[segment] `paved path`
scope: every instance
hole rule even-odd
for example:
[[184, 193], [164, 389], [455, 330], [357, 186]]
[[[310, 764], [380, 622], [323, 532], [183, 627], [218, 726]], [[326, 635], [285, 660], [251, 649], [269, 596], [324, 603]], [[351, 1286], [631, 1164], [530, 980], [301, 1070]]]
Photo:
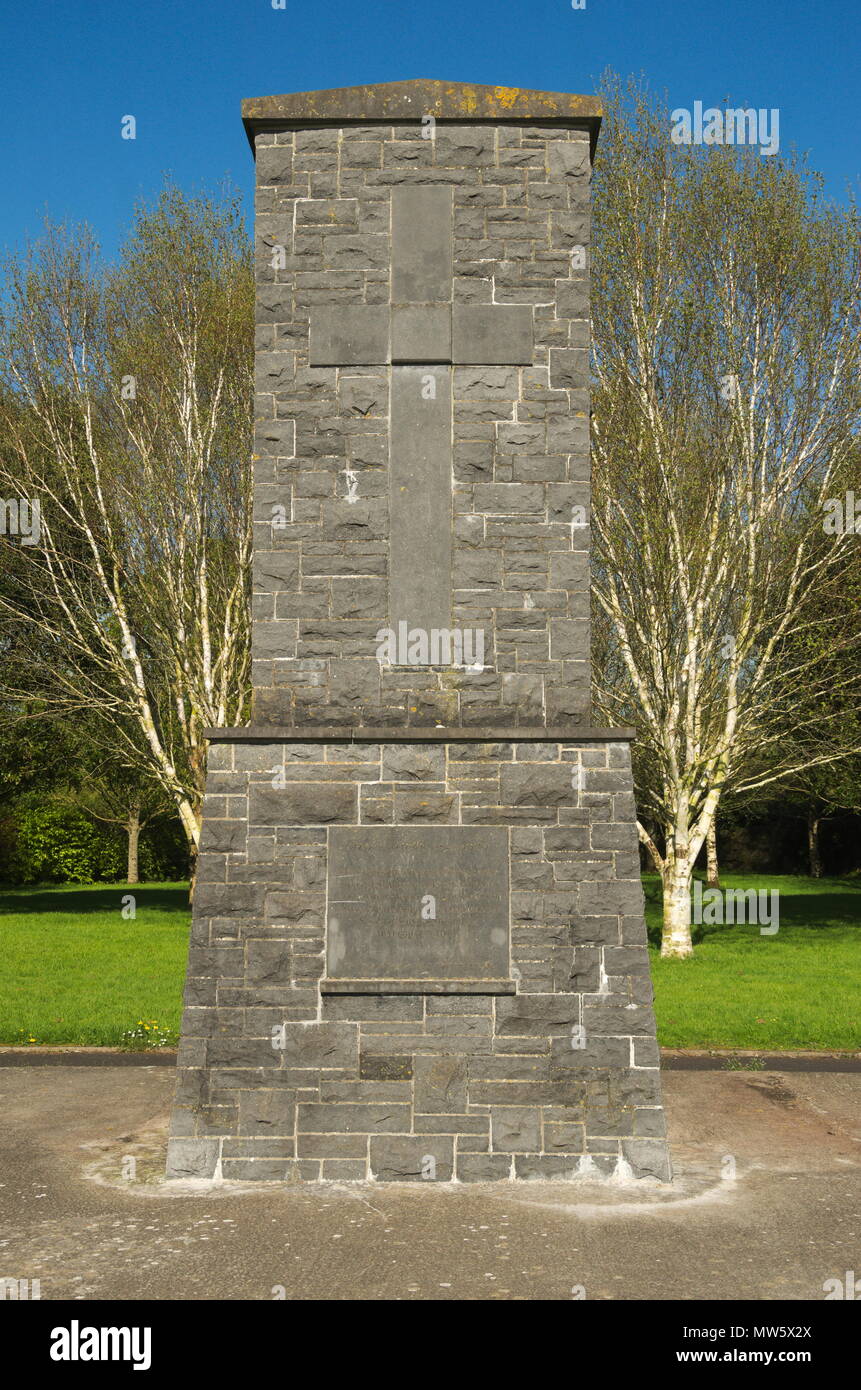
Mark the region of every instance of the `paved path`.
[[[280, 1286], [288, 1299], [569, 1299], [580, 1285], [589, 1299], [823, 1299], [823, 1282], [861, 1268], [861, 1078], [857, 1073], [668, 1071], [664, 1085], [678, 1179], [672, 1187], [541, 1184], [435, 1187], [371, 1185], [351, 1188], [203, 1187], [163, 1183], [161, 1176], [173, 1075], [167, 1066], [0, 1068], [0, 1277], [40, 1278], [42, 1299], [272, 1299]], [[135, 1181], [122, 1177], [127, 1158], [135, 1159]]]

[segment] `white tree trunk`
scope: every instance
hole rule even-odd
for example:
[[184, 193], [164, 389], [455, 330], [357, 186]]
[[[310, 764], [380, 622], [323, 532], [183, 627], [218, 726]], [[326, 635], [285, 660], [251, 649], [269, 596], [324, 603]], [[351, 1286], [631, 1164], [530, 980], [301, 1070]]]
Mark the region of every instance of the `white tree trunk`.
[[138, 863], [139, 855], [140, 817], [138, 808], [130, 809], [126, 828], [128, 839], [127, 866], [127, 883], [136, 885], [139, 881]]
[[693, 954], [690, 918], [690, 891], [693, 863], [689, 853], [678, 853], [665, 864], [663, 875], [663, 928], [661, 950], [661, 957], [679, 959], [689, 957]]
[[808, 817], [808, 835], [809, 869], [810, 875], [815, 878], [822, 878], [823, 870], [820, 846], [819, 830], [821, 818], [816, 816], [811, 810]]
[[712, 818], [706, 838], [707, 852], [707, 883], [709, 887], [720, 888], [719, 864], [716, 840], [716, 818]]

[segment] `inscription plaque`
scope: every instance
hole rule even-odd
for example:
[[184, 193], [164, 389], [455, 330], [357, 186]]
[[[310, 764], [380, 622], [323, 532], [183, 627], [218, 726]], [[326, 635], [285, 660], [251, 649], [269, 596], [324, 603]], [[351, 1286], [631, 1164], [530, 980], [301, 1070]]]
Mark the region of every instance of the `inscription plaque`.
[[440, 993], [453, 985], [471, 985], [476, 992], [509, 992], [509, 902], [508, 831], [503, 828], [471, 827], [389, 827], [331, 827], [329, 834], [327, 929], [327, 979], [322, 987], [329, 992], [348, 992], [360, 985], [372, 992], [374, 981], [385, 981], [388, 993], [397, 981], [403, 990], [420, 981], [424, 993], [436, 982]]

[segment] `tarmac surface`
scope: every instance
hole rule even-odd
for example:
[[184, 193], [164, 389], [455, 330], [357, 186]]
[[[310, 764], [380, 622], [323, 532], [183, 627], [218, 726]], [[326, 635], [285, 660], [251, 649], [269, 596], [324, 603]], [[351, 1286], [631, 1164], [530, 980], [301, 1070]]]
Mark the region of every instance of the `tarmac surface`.
[[654, 1183], [371, 1184], [311, 1186], [166, 1182], [162, 1176], [174, 1069], [164, 1065], [0, 1065], [0, 1278], [40, 1279], [41, 1300], [144, 1299], [177, 1300], [472, 1300], [825, 1299], [825, 1284], [861, 1267], [861, 1073], [754, 1069], [756, 1063], [735, 1063], [741, 1070], [665, 1070], [664, 1085], [676, 1179], [669, 1187]]

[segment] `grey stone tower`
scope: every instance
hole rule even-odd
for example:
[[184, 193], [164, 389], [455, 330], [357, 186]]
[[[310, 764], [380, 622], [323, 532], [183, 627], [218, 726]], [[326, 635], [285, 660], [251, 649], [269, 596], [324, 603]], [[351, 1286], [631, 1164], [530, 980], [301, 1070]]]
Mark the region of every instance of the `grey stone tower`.
[[257, 423], [254, 490], [253, 725], [212, 732], [168, 1174], [285, 1180], [483, 1180], [627, 1173], [669, 1178], [635, 827], [628, 730], [589, 727], [589, 184], [601, 109], [592, 97], [419, 81], [249, 100], [242, 113], [257, 163]]

